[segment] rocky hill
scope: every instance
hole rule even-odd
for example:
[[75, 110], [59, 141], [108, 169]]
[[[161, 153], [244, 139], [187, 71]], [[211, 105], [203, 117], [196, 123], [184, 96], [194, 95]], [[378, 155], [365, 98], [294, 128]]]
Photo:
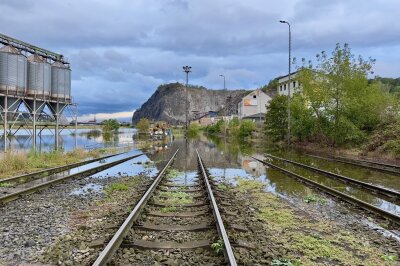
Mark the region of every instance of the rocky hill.
[[[185, 86], [179, 83], [170, 83], [172, 84], [161, 85], [145, 103], [134, 114], [132, 120], [133, 124], [135, 124], [142, 118], [146, 118], [158, 121], [166, 121], [172, 124], [179, 124], [185, 122]], [[188, 99], [189, 119], [194, 117], [196, 113], [205, 113], [209, 111], [214, 111], [218, 112], [222, 110], [222, 107], [227, 105], [227, 110], [223, 109], [223, 111], [233, 114], [237, 114], [237, 105], [243, 96], [249, 92], [244, 90], [209, 90], [203, 87], [196, 87], [190, 86], [188, 89]]]

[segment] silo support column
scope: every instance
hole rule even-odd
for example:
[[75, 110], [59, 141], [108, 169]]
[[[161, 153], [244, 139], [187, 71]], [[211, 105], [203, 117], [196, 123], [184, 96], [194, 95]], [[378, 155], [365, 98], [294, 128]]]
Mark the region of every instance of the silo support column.
[[7, 150], [7, 129], [8, 123], [7, 119], [8, 113], [8, 98], [9, 97], [5, 96], [4, 107], [4, 119], [3, 117], [4, 123], [3, 127], [4, 131], [4, 152], [8, 151]]
[[33, 106], [33, 113], [32, 111], [33, 118], [33, 150], [36, 151], [36, 109], [37, 111], [36, 106], [36, 99], [34, 99]]
[[59, 104], [57, 101], [56, 110], [56, 117], [55, 134], [55, 150], [58, 150], [59, 144], [59, 117], [60, 113], [59, 108]]

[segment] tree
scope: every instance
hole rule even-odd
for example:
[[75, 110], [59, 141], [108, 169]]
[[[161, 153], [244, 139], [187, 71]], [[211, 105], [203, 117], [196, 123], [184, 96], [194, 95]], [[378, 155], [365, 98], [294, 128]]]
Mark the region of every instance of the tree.
[[[351, 52], [348, 44], [341, 45], [337, 44], [335, 49], [329, 57], [324, 51], [316, 55], [316, 66], [309, 60], [307, 64], [303, 58], [303, 66], [299, 68], [297, 78], [301, 85], [304, 104], [308, 106], [311, 111], [308, 115], [315, 118], [316, 127], [312, 134], [316, 134], [324, 137], [327, 142], [333, 145], [338, 145], [346, 143], [361, 143], [365, 138], [367, 133], [373, 130], [380, 122], [389, 105], [389, 99], [387, 94], [381, 88], [375, 84], [368, 84], [368, 74], [372, 74], [372, 66], [376, 60], [370, 58], [365, 60], [360, 56], [356, 58]], [[302, 111], [308, 112], [307, 108]]]
[[280, 140], [284, 140], [287, 133], [287, 110], [288, 100], [287, 96], [282, 95], [278, 95], [270, 101], [268, 107], [267, 105], [267, 110], [265, 118], [265, 126], [266, 132], [274, 141]]
[[102, 127], [104, 132], [108, 132], [108, 133], [112, 131], [118, 131], [118, 130], [120, 126], [119, 122], [115, 119], [110, 119], [103, 121], [103, 125]]
[[146, 118], [141, 118], [139, 122], [135, 126], [137, 130], [138, 128], [139, 133], [147, 133], [150, 127], [150, 121]]

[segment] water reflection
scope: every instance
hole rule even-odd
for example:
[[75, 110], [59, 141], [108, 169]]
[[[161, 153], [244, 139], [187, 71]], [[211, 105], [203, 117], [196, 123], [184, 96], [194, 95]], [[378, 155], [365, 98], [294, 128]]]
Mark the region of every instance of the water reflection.
[[[68, 129], [61, 131], [59, 139], [59, 148], [67, 151], [72, 150], [78, 147], [86, 149], [90, 149], [120, 146], [134, 143], [134, 137], [136, 134], [136, 130], [131, 128], [120, 128], [118, 133], [103, 133], [101, 128], [89, 128], [85, 129], [79, 128], [76, 133], [72, 130]], [[20, 151], [27, 151], [33, 149], [33, 136], [28, 134], [30, 132], [19, 131], [14, 135], [8, 137], [7, 146], [7, 150]], [[39, 152], [44, 151], [50, 151], [55, 149], [55, 142], [54, 129], [46, 129], [38, 132], [36, 143], [36, 148]], [[3, 137], [0, 137], [0, 151], [4, 151], [4, 141]]]
[[[237, 182], [237, 178], [242, 178], [258, 180], [266, 184], [266, 191], [277, 194], [284, 197], [294, 198], [297, 200], [302, 200], [308, 195], [315, 193], [314, 190], [308, 187], [296, 180], [275, 170], [269, 168], [255, 160], [250, 156], [264, 158], [264, 152], [273, 153], [279, 156], [282, 152], [271, 146], [262, 147], [259, 149], [248, 143], [239, 143], [229, 142], [223, 139], [213, 138], [207, 138], [202, 135], [199, 139], [193, 140], [187, 140], [181, 139], [168, 144], [169, 150], [159, 153], [158, 157], [165, 160], [179, 147], [181, 151], [177, 156], [174, 167], [181, 171], [188, 172], [196, 171], [197, 167], [197, 159], [195, 151], [197, 149], [202, 157], [211, 174], [218, 179], [224, 179], [225, 181], [235, 185]], [[396, 214], [400, 214], [400, 206], [394, 203], [379, 197], [359, 188], [334, 179], [325, 177], [290, 164], [274, 161], [274, 163], [310, 179], [330, 187], [369, 203], [388, 211]], [[306, 161], [310, 164], [321, 166], [321, 162], [312, 161], [309, 157], [293, 152], [286, 155], [299, 160]], [[337, 171], [349, 171], [348, 166], [336, 165]], [[398, 177], [389, 178], [386, 174], [388, 181], [384, 183], [388, 186]], [[363, 176], [369, 171], [364, 171], [358, 176]]]

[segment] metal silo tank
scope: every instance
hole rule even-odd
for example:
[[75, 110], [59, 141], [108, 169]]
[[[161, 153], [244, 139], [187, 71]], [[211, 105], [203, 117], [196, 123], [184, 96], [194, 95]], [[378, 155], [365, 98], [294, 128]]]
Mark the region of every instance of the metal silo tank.
[[5, 94], [7, 93], [13, 95], [19, 92], [25, 92], [27, 85], [27, 58], [23, 55], [16, 49], [10, 46], [5, 46], [0, 49], [0, 92]]
[[60, 62], [55, 62], [52, 64], [51, 71], [51, 94], [52, 98], [53, 98], [61, 100], [66, 100], [70, 99], [71, 83], [71, 71], [69, 67], [65, 65]]
[[27, 95], [31, 96], [35, 95], [40, 97], [43, 96], [48, 97], [51, 92], [51, 65], [44, 60], [40, 56], [36, 55], [32, 55], [28, 57], [28, 72]]

